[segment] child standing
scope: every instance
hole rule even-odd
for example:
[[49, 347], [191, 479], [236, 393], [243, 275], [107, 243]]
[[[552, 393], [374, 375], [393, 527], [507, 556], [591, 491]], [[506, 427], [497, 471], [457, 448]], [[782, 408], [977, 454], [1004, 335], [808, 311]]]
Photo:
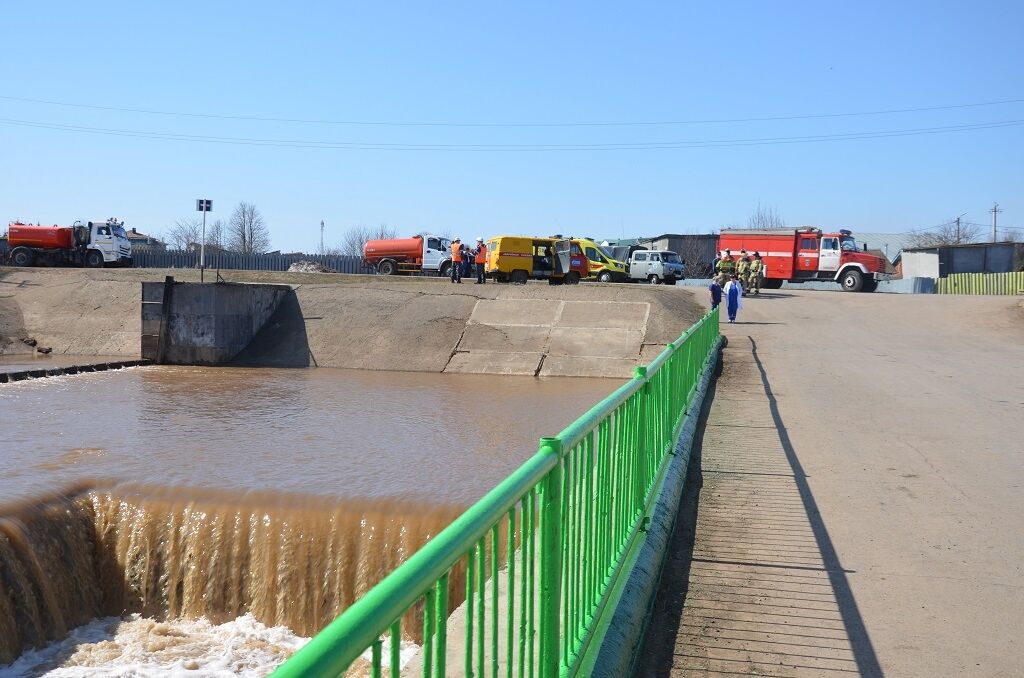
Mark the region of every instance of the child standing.
[[732, 274], [730, 280], [726, 285], [724, 290], [726, 298], [729, 323], [735, 323], [737, 312], [741, 307], [741, 303], [742, 290], [736, 274]]

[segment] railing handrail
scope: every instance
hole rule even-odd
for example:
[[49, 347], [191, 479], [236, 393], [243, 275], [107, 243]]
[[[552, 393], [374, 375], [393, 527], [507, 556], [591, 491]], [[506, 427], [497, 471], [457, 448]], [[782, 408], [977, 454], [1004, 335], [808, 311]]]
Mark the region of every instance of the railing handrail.
[[598, 422], [606, 417], [643, 386], [668, 359], [680, 343], [706, 322], [710, 315], [705, 315], [674, 341], [669, 343], [666, 347], [646, 368], [646, 374], [642, 376], [635, 376], [596, 404], [555, 436], [560, 439], [564, 450], [570, 449], [591, 432]]
[[[377, 640], [381, 630], [399, 617], [423, 595], [439, 577], [451, 568], [491, 525], [505, 514], [550, 471], [558, 464], [558, 456], [542, 449], [511, 474], [354, 603], [318, 634], [298, 653], [275, 673], [275, 677], [322, 675], [340, 675], [363, 651], [367, 647]], [[348, 652], [336, 652], [340, 644]]]
[[[340, 675], [368, 648], [377, 643], [382, 633], [413, 606], [509, 512], [530, 493], [546, 483], [543, 493], [557, 496], [562, 456], [594, 432], [599, 425], [646, 385], [687, 339], [709, 322], [717, 322], [717, 314], [711, 311], [662, 351], [646, 368], [638, 368], [633, 377], [587, 411], [553, 438], [542, 438], [538, 452], [470, 507], [459, 517], [355, 602], [276, 671], [275, 676]], [[557, 526], [542, 520], [546, 531], [541, 534], [542, 551], [556, 548], [560, 538]], [[556, 642], [558, 637], [558, 603], [546, 611], [554, 616], [542, 622], [541, 635], [554, 623]], [[557, 587], [558, 569], [541, 572], [541, 578]], [[552, 652], [542, 638], [542, 664]]]

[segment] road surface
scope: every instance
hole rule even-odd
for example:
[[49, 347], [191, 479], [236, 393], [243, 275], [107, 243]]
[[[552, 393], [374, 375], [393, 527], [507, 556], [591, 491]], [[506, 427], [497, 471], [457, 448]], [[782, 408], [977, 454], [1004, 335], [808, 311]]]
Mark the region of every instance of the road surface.
[[1019, 298], [864, 294], [780, 290], [747, 300], [736, 325], [721, 325], [729, 342], [688, 491], [636, 675], [759, 675], [1018, 676], [1024, 674], [1024, 336], [1024, 308]]

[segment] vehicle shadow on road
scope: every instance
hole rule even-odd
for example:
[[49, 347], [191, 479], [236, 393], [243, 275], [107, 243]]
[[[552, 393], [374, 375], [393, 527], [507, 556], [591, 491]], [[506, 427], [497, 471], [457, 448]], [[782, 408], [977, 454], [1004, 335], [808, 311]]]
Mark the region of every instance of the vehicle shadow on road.
[[843, 625], [860, 675], [870, 677], [883, 676], [882, 670], [847, 577], [847, 571], [843, 567], [820, 513], [819, 509], [779, 411], [778, 404], [764, 366], [758, 354], [757, 344], [753, 337], [748, 337], [751, 347], [751, 353], [769, 403], [770, 413], [787, 461], [791, 469], [798, 493], [838, 607]]

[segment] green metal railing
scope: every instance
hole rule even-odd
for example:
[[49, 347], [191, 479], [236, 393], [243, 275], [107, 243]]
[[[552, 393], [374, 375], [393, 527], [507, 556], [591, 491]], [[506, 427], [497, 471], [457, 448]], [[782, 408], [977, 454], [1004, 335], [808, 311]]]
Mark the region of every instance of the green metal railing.
[[[277, 670], [276, 677], [362, 675], [409, 675], [416, 665], [425, 677], [452, 675], [499, 677], [575, 675], [593, 638], [627, 554], [643, 527], [648, 508], [704, 372], [712, 367], [719, 339], [718, 310], [706, 315], [632, 378], [555, 437], [540, 439], [540, 451], [356, 602]], [[420, 645], [415, 664], [399, 669], [403, 637]]]
[[1024, 293], [1024, 272], [1010, 272], [989, 274], [975, 273], [952, 274], [944, 278], [938, 278], [936, 291], [940, 294], [1008, 295], [1016, 295]]

